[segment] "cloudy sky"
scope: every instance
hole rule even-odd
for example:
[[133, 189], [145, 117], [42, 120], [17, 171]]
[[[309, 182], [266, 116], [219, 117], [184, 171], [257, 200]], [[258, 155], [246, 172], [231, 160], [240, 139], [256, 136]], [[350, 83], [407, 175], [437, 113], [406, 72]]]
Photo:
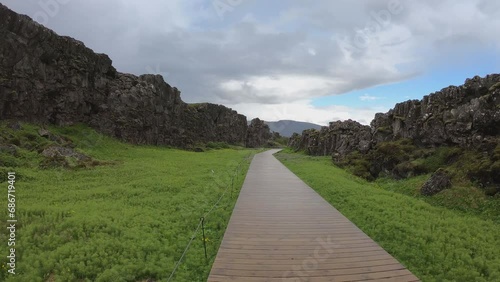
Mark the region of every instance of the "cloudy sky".
[[209, 102], [223, 104], [234, 109], [250, 118], [259, 117], [266, 120], [291, 119], [326, 124], [330, 121], [352, 119], [368, 124], [376, 112], [385, 112], [396, 103], [411, 99], [420, 99], [425, 95], [451, 85], [460, 85], [469, 77], [500, 72], [500, 1], [496, 0], [317, 0], [313, 1], [297, 0], [156, 0], [140, 1], [118, 0], [0, 0], [5, 5], [19, 13], [26, 14], [62, 35], [68, 35], [82, 41], [96, 52], [108, 54], [119, 71], [137, 74], [156, 73], [163, 75], [166, 81], [181, 90], [185, 102]]

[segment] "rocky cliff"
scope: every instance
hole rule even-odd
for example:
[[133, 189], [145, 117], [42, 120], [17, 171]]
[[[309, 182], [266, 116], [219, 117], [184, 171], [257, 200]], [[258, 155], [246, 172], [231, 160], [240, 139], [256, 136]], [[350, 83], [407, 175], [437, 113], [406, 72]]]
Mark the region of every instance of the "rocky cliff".
[[302, 135], [295, 134], [290, 140], [289, 146], [297, 150], [303, 150], [313, 155], [334, 155], [341, 157], [353, 151], [367, 152], [379, 143], [404, 139], [410, 139], [420, 147], [435, 147], [445, 145], [455, 145], [467, 148], [478, 148], [484, 150], [491, 150], [498, 144], [500, 137], [500, 74], [493, 74], [482, 78], [477, 76], [466, 80], [464, 86], [451, 86], [426, 96], [421, 100], [412, 100], [397, 104], [393, 109], [386, 113], [380, 113], [376, 115], [370, 126], [364, 126], [354, 121], [332, 122], [329, 127], [324, 127], [320, 130], [305, 130]]
[[500, 74], [493, 74], [482, 78], [477, 76], [466, 80], [464, 86], [451, 86], [426, 96], [421, 100], [412, 100], [397, 104], [395, 108], [384, 114], [377, 114], [371, 124], [374, 142], [395, 140], [403, 138], [412, 139], [419, 145], [425, 146], [458, 145], [464, 147], [488, 147], [497, 142], [500, 135]]
[[272, 135], [269, 126], [262, 120], [255, 118], [251, 122], [248, 128], [246, 142], [246, 147], [253, 148], [261, 147], [266, 146], [268, 142], [272, 137]]
[[369, 126], [364, 126], [355, 121], [349, 120], [345, 121], [341, 121], [331, 122], [328, 127], [323, 127], [319, 130], [312, 129], [303, 131], [302, 135], [294, 134], [290, 139], [289, 146], [298, 150], [305, 150], [308, 154], [315, 155], [329, 155], [336, 154], [345, 155], [355, 150], [357, 150], [365, 152], [370, 149], [371, 143], [371, 135]]
[[59, 35], [35, 22], [26, 16], [18, 15], [0, 3], [0, 119], [14, 119], [32, 122], [65, 125], [77, 123], [86, 123], [101, 132], [129, 142], [140, 144], [168, 145], [188, 147], [193, 144], [207, 142], [226, 142], [232, 144], [245, 144], [247, 136], [247, 124], [246, 117], [224, 106], [211, 104], [185, 104], [180, 97], [180, 91], [166, 83], [160, 75], [147, 75], [137, 76], [118, 72], [112, 65], [111, 59], [106, 54], [97, 54], [77, 40]]

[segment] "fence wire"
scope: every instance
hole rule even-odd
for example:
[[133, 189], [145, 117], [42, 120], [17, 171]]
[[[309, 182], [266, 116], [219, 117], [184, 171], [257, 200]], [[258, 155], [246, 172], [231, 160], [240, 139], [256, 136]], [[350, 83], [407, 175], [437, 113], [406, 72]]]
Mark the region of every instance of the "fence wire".
[[[176, 272], [181, 264], [183, 259], [188, 252], [189, 249], [196, 236], [199, 231], [203, 221], [205, 219], [212, 213], [221, 201], [226, 194], [230, 186], [232, 190], [233, 188], [235, 179], [238, 175], [241, 169], [242, 163], [249, 160], [252, 154], [250, 154], [240, 161], [235, 169], [232, 177], [231, 178], [231, 183], [228, 183], [221, 195], [218, 199], [204, 215], [200, 219], [197, 226], [192, 235], [181, 256], [177, 262], [167, 281], [170, 282], [173, 278]], [[222, 186], [214, 180], [219, 187]]]

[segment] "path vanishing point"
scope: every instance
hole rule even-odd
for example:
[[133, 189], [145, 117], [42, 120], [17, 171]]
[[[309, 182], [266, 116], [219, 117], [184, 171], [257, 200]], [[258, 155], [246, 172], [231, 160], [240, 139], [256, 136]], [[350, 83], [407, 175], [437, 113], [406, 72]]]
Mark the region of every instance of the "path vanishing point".
[[222, 242], [207, 281], [243, 281], [247, 282], [282, 281], [420, 281], [414, 275], [314, 191], [283, 165], [272, 155], [279, 150], [271, 150], [256, 155], [251, 164]]

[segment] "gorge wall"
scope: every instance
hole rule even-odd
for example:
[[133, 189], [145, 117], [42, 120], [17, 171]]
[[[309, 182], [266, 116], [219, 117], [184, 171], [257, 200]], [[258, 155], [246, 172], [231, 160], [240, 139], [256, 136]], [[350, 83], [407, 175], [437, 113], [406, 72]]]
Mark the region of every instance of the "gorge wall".
[[246, 143], [246, 147], [253, 148], [261, 147], [262, 145], [267, 143], [272, 137], [272, 135], [269, 127], [264, 121], [259, 119], [260, 118], [256, 118], [251, 121], [247, 133]]
[[187, 104], [182, 101], [178, 89], [169, 85], [158, 75], [147, 75], [137, 76], [118, 72], [107, 55], [95, 53], [81, 42], [69, 37], [61, 36], [35, 22], [29, 17], [17, 14], [0, 3], [0, 75], [0, 119], [13, 119], [31, 122], [64, 125], [84, 123], [103, 133], [131, 143], [142, 144], [167, 145], [186, 147], [197, 143], [214, 142], [223, 142], [242, 145], [246, 143], [248, 126], [246, 117], [224, 106], [211, 104]]
[[417, 145], [421, 147], [435, 147], [445, 145], [492, 150], [500, 142], [500, 74], [492, 74], [482, 78], [477, 76], [466, 80], [463, 86], [451, 86], [426, 96], [421, 100], [412, 100], [397, 104], [393, 109], [386, 113], [380, 113], [376, 115], [370, 126], [361, 125], [353, 120], [332, 122], [328, 127], [324, 127], [320, 130], [305, 130], [302, 135], [296, 134], [290, 139], [289, 146], [296, 150], [303, 150], [312, 155], [332, 155], [337, 158], [341, 158], [351, 152], [358, 151], [365, 153], [381, 142], [405, 139], [410, 139]]

